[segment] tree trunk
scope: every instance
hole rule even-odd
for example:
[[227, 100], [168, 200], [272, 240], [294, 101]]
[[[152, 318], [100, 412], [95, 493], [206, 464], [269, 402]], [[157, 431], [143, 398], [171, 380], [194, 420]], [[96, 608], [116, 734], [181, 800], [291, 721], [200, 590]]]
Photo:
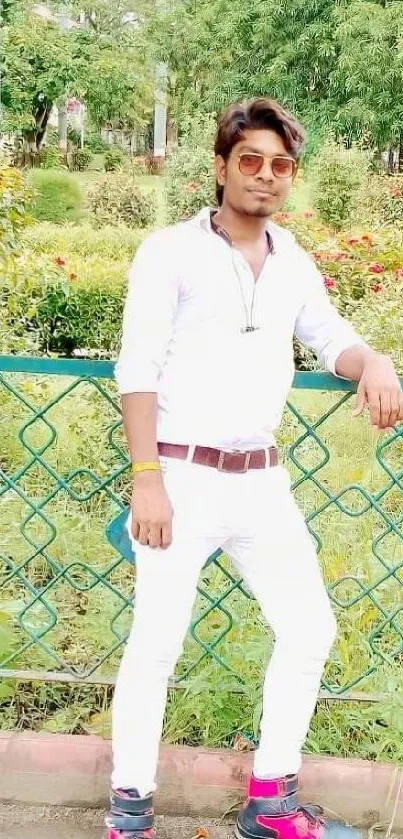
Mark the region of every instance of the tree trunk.
[[178, 145], [178, 136], [177, 127], [171, 114], [168, 113], [167, 124], [167, 151], [170, 155], [174, 152]]
[[394, 149], [391, 147], [389, 147], [388, 154], [388, 171], [390, 174], [394, 172]]
[[400, 135], [399, 143], [398, 164], [398, 171], [400, 174], [403, 173], [403, 131]]
[[65, 101], [58, 105], [58, 124], [59, 146], [60, 152], [65, 155], [67, 154], [67, 102]]
[[34, 166], [38, 163], [38, 156], [41, 149], [53, 103], [43, 96], [37, 100], [34, 106], [33, 114], [35, 118], [35, 129], [23, 131], [23, 165]]

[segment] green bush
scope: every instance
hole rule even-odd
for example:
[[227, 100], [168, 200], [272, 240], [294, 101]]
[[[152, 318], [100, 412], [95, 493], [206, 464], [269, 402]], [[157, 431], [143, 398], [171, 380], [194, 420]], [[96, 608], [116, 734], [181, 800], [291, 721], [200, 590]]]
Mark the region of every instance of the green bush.
[[123, 151], [118, 147], [109, 148], [105, 155], [104, 161], [105, 171], [109, 172], [114, 171], [123, 168], [125, 160], [125, 156]]
[[386, 175], [382, 177], [382, 189], [379, 190], [380, 194], [380, 203], [383, 219], [387, 223], [401, 226], [403, 223], [403, 175], [391, 177]]
[[5, 163], [5, 165], [0, 165], [0, 264], [3, 270], [15, 251], [19, 248], [21, 231], [29, 222], [28, 208], [33, 197], [33, 193], [21, 172]]
[[32, 215], [39, 221], [50, 221], [61, 225], [67, 221], [75, 221], [80, 217], [82, 197], [79, 183], [74, 176], [67, 172], [60, 172], [53, 170], [46, 171], [36, 170], [29, 174], [36, 191], [36, 195], [31, 207]]
[[360, 333], [374, 348], [381, 352], [391, 355], [399, 373], [403, 376], [403, 347], [402, 343], [403, 325], [403, 310], [401, 302], [402, 294], [403, 274], [400, 279], [389, 275], [381, 282], [372, 286], [374, 290], [359, 302], [351, 316], [353, 322]]
[[94, 184], [88, 195], [89, 204], [95, 222], [98, 226], [106, 224], [126, 224], [133, 227], [144, 228], [155, 223], [156, 215], [156, 206], [155, 191], [144, 192], [140, 190], [135, 180], [126, 174], [110, 174]]
[[63, 355], [72, 355], [75, 350], [81, 350], [84, 354], [101, 355], [117, 354], [125, 293], [125, 272], [119, 271], [119, 278], [109, 271], [101, 283], [96, 272], [82, 280], [74, 273], [50, 262], [49, 258], [26, 255], [25, 259], [19, 261], [18, 270], [8, 274], [1, 286], [0, 322], [1, 326], [0, 351], [15, 351], [54, 352]]
[[109, 145], [102, 139], [99, 133], [95, 132], [87, 135], [85, 139], [85, 144], [88, 149], [94, 154], [103, 154], [109, 149]]
[[45, 147], [41, 150], [38, 162], [43, 169], [55, 169], [62, 165], [62, 156], [57, 146], [50, 145]]
[[358, 209], [357, 200], [360, 194], [367, 184], [370, 166], [370, 156], [357, 147], [348, 150], [328, 139], [310, 165], [310, 172], [313, 189], [314, 204], [322, 221], [336, 230], [341, 230], [353, 220]]
[[74, 150], [72, 157], [72, 161], [74, 170], [83, 171], [87, 169], [93, 158], [92, 152], [88, 148]]
[[36, 254], [47, 254], [54, 258], [74, 259], [73, 269], [81, 277], [81, 264], [86, 267], [92, 259], [98, 259], [98, 265], [95, 269], [98, 277], [101, 266], [108, 262], [125, 261], [130, 261], [147, 232], [124, 227], [105, 226], [100, 229], [95, 229], [88, 223], [77, 225], [71, 224], [62, 226], [44, 222], [29, 227], [24, 233], [23, 242], [28, 249]]
[[196, 213], [204, 206], [216, 206], [213, 146], [215, 129], [215, 121], [212, 115], [196, 117], [189, 123], [177, 149], [168, 161], [166, 197], [168, 220], [172, 223], [190, 217]]
[[76, 129], [69, 127], [68, 130], [68, 141], [69, 147], [72, 147], [74, 149], [79, 149], [81, 146], [81, 132]]

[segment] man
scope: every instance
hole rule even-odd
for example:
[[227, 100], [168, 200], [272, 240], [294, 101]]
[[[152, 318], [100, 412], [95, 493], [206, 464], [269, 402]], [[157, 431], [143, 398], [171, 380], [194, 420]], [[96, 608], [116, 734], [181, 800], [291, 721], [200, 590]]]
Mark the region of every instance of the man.
[[373, 352], [335, 311], [326, 293], [321, 275], [290, 233], [271, 223], [269, 218], [285, 204], [296, 173], [305, 138], [302, 127], [275, 102], [259, 98], [229, 108], [220, 120], [215, 146], [218, 210], [203, 209], [195, 218], [150, 235], [138, 251], [131, 272], [124, 317], [122, 346], [116, 373], [123, 406], [123, 419], [134, 471], [131, 530], [137, 565], [135, 620], [121, 664], [113, 706], [113, 738], [114, 760], [108, 839], [151, 837], [153, 826], [152, 795], [169, 678], [178, 659], [191, 616], [199, 573], [210, 553], [222, 546], [256, 597], [277, 639], [265, 681], [260, 743], [255, 755], [248, 799], [237, 820], [236, 836], [287, 839], [356, 836], [351, 828], [325, 819], [318, 809], [299, 807], [296, 796], [302, 748], [316, 703], [322, 671], [336, 633], [335, 622], [309, 533], [291, 494], [289, 475], [279, 463], [274, 437], [293, 378], [293, 334], [317, 352], [324, 366], [334, 374], [359, 382], [357, 414], [369, 404], [372, 425], [383, 430], [403, 419], [403, 397], [391, 359]]

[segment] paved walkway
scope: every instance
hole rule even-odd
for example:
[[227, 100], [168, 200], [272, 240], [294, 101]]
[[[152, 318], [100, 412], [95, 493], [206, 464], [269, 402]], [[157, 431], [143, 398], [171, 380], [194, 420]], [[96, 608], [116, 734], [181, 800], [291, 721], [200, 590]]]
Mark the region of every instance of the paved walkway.
[[[99, 811], [75, 809], [46, 807], [35, 807], [20, 805], [0, 805], [0, 839], [104, 839], [103, 812]], [[157, 829], [158, 839], [195, 839], [199, 827], [208, 832], [201, 835], [208, 839], [232, 839], [233, 835], [231, 824], [220, 824], [217, 820], [201, 819], [181, 817], [157, 817]]]

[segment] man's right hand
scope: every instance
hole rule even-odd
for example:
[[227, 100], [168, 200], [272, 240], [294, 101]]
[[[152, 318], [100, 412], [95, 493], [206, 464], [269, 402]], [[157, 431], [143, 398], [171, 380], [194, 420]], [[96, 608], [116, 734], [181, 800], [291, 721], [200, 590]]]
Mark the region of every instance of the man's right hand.
[[173, 509], [164, 485], [162, 474], [158, 472], [145, 472], [135, 475], [132, 496], [132, 532], [134, 539], [142, 545], [147, 545], [153, 548], [167, 549], [172, 542], [172, 527]]

